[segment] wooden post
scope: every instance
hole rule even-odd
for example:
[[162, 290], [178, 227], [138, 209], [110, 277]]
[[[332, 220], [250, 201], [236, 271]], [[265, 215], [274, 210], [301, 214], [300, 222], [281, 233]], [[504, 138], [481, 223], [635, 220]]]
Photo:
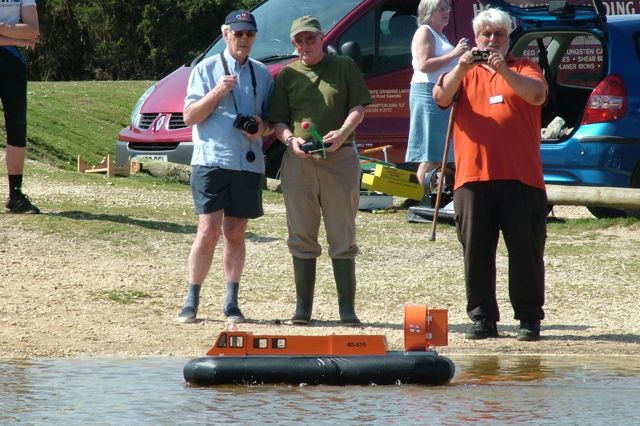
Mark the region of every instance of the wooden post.
[[640, 208], [640, 189], [634, 188], [602, 187], [576, 186], [554, 185], [546, 185], [548, 204], [553, 205], [567, 205], [618, 208], [627, 208], [636, 209]]
[[190, 183], [191, 170], [191, 166], [182, 164], [153, 160], [134, 158], [132, 161], [131, 169], [133, 174], [142, 173], [146, 173], [152, 176], [168, 178], [183, 183]]

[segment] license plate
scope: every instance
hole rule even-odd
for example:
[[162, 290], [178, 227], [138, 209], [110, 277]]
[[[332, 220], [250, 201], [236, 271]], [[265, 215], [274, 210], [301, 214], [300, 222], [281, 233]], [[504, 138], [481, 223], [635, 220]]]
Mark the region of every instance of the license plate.
[[134, 155], [134, 158], [151, 160], [167, 162], [168, 161], [167, 156], [168, 155], [155, 155], [141, 154], [137, 154], [139, 155]]

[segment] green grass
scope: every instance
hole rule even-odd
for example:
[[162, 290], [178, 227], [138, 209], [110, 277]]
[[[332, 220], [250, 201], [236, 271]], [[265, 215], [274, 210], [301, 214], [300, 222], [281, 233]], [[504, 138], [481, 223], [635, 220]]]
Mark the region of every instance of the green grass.
[[[48, 163], [64, 169], [75, 169], [77, 164], [77, 156], [80, 155], [90, 163], [98, 163], [106, 154], [114, 154], [117, 135], [121, 129], [128, 125], [131, 112], [139, 97], [152, 83], [148, 81], [117, 81], [109, 82], [86, 81], [82, 82], [29, 82], [28, 87], [28, 154], [29, 158]], [[0, 126], [0, 137], [5, 140], [4, 126]]]
[[[91, 163], [98, 163], [105, 155], [114, 153], [116, 138], [121, 129], [128, 125], [131, 111], [139, 97], [153, 82], [147, 81], [86, 81], [82, 82], [30, 82], [28, 88], [28, 158], [55, 166], [57, 173], [45, 167], [28, 167], [27, 175], [64, 182], [76, 183], [80, 180], [97, 185], [121, 185], [128, 188], [144, 190], [160, 184], [165, 191], [183, 192], [185, 185], [170, 182], [166, 179], [138, 176], [134, 179], [116, 179], [107, 181], [100, 175], [81, 175], [75, 172], [78, 154]], [[592, 233], [594, 239], [603, 230], [615, 227], [624, 227], [636, 232], [639, 226], [637, 219], [595, 219], [551, 220], [548, 226], [549, 234], [567, 237], [580, 232], [585, 239]], [[109, 229], [104, 230], [105, 238], [113, 239], [119, 237], [132, 223], [140, 226], [140, 220], [154, 215], [143, 213], [148, 206], [134, 206], [124, 207], [96, 204], [95, 217], [111, 217]], [[370, 215], [369, 222], [389, 227], [386, 233], [373, 237], [389, 243], [400, 243], [401, 233], [396, 232], [406, 225], [385, 220], [384, 215]], [[186, 226], [193, 218], [183, 218], [184, 212], [178, 209], [174, 212], [165, 212], [169, 218], [175, 216], [174, 226]], [[56, 200], [56, 209], [74, 210], [75, 200], [66, 201], [63, 197]], [[265, 192], [265, 202], [278, 202], [277, 197], [271, 200], [269, 193]], [[5, 139], [4, 126], [0, 126], [0, 138]], [[129, 217], [119, 222], [117, 217]], [[85, 225], [92, 226], [90, 221], [84, 221]], [[160, 229], [168, 225], [159, 224]], [[48, 225], [56, 226], [54, 221]], [[577, 255], [582, 249], [576, 249]]]

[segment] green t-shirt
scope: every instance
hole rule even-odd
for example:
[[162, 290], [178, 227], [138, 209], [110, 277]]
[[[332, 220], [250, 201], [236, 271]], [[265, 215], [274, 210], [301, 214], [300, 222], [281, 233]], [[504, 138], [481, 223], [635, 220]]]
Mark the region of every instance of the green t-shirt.
[[[271, 100], [270, 121], [274, 123], [281, 122], [287, 124], [296, 137], [302, 137], [307, 140], [312, 138], [309, 130], [302, 129], [301, 122], [307, 121], [314, 125], [321, 135], [341, 127], [351, 108], [358, 106], [365, 106], [372, 102], [361, 72], [353, 60], [345, 56], [333, 56], [325, 55], [321, 62], [313, 66], [307, 66], [299, 60], [282, 69], [276, 80]], [[346, 141], [352, 141], [354, 137], [353, 132]]]

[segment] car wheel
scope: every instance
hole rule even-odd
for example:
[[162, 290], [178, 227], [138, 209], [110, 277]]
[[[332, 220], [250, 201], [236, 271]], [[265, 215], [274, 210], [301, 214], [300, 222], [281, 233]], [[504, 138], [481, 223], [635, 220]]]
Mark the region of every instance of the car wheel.
[[[633, 188], [640, 188], [640, 165], [638, 165], [635, 170], [633, 174], [631, 179], [631, 183], [630, 187]], [[640, 218], [640, 209], [625, 209], [626, 215], [629, 217]]]
[[[588, 210], [597, 218], [618, 218], [631, 217], [640, 218], [640, 209], [618, 209], [610, 208], [592, 207], [588, 207]], [[640, 164], [635, 169], [631, 179], [630, 186], [632, 188], [640, 188]]]
[[610, 208], [596, 207], [586, 207], [592, 215], [599, 219], [616, 218], [623, 218], [627, 216], [626, 210], [620, 209]]

